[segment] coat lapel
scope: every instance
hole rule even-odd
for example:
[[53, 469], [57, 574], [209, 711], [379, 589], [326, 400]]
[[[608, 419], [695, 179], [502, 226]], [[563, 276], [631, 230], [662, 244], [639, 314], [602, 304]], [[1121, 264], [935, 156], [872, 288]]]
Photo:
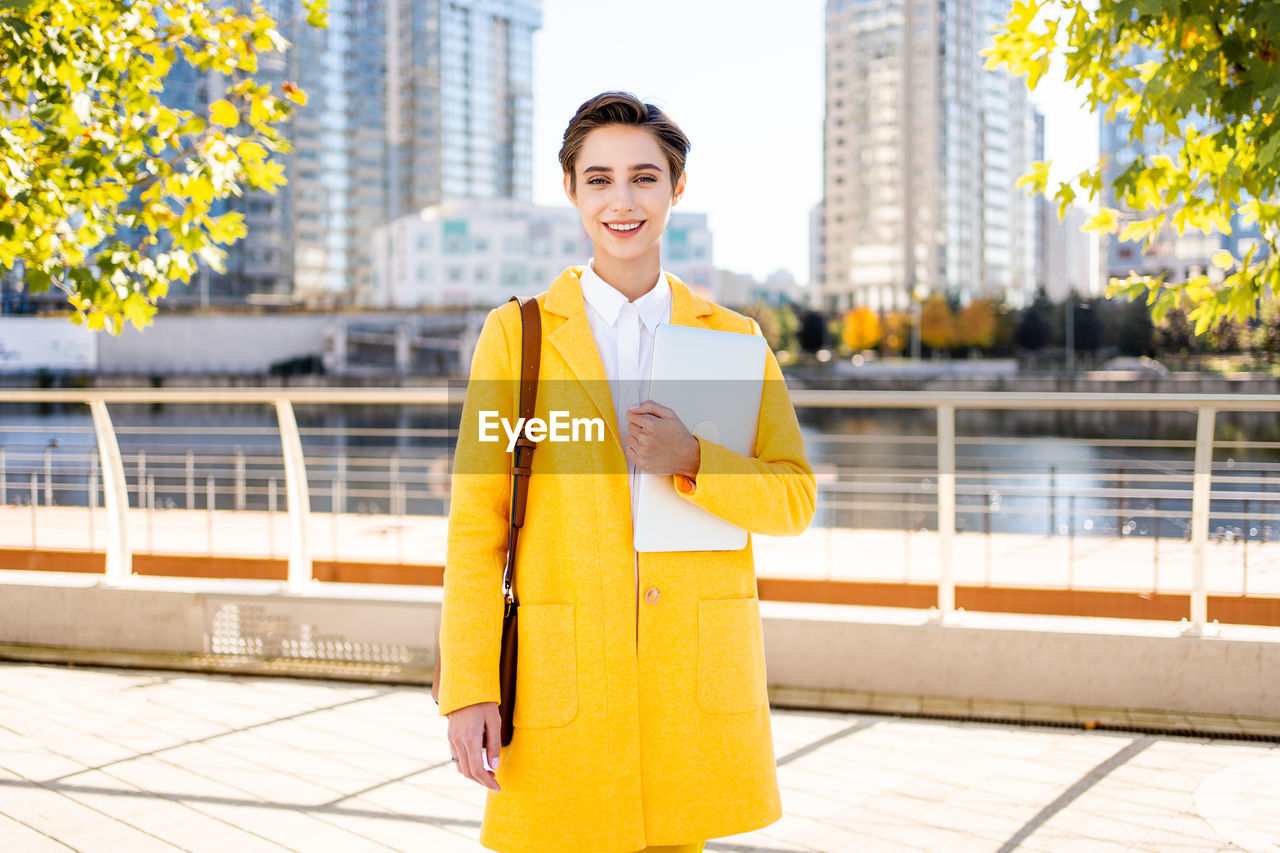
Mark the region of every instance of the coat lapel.
[[[613, 404], [605, 372], [587, 316], [580, 281], [583, 267], [569, 267], [564, 270], [551, 285], [543, 305], [544, 311], [564, 319], [546, 333], [546, 339], [561, 355], [573, 375], [584, 387], [619, 448], [621, 444], [616, 425]], [[676, 325], [707, 327], [705, 319], [713, 313], [712, 304], [696, 295], [678, 278], [668, 274], [667, 279], [672, 291], [671, 322]]]

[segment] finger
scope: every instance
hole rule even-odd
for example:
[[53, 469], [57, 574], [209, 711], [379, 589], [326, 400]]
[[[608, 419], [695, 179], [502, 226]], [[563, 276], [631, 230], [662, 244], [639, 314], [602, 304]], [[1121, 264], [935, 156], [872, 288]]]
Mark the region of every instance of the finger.
[[657, 403], [650, 399], [642, 402], [631, 409], [637, 413], [646, 414], [661, 418], [675, 417], [674, 411], [670, 408]]
[[[486, 741], [488, 764], [491, 769], [488, 775], [493, 779], [493, 772], [498, 768], [501, 748], [501, 718], [496, 712], [492, 719], [487, 721], [489, 724], [486, 730]], [[499, 791], [500, 787], [494, 777], [492, 786], [494, 791]]]
[[465, 748], [464, 753], [460, 758], [466, 766], [466, 774], [469, 778], [488, 788], [487, 776], [489, 772], [484, 769], [482, 756], [483, 752], [482, 740], [483, 734], [469, 741]]

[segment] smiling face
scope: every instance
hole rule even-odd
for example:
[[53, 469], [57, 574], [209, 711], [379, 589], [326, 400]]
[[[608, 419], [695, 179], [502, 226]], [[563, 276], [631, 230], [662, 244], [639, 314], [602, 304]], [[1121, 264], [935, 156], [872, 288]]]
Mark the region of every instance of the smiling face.
[[652, 132], [643, 128], [625, 125], [607, 125], [594, 130], [586, 137], [576, 161], [574, 180], [567, 173], [564, 179], [565, 193], [578, 209], [585, 229], [592, 240], [597, 272], [602, 264], [609, 266], [638, 264], [655, 266], [659, 264], [660, 240], [667, 224], [671, 207], [683, 194], [685, 183], [683, 173], [673, 187], [669, 163]]

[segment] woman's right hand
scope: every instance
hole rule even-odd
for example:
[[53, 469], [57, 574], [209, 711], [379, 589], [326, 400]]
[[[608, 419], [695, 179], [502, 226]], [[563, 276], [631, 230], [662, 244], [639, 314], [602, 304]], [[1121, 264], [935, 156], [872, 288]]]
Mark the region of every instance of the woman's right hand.
[[487, 752], [489, 766], [497, 769], [501, 742], [501, 721], [497, 702], [483, 702], [459, 708], [448, 714], [448, 740], [452, 754], [456, 758], [455, 765], [460, 773], [495, 792], [501, 792], [492, 771], [485, 768], [484, 759]]

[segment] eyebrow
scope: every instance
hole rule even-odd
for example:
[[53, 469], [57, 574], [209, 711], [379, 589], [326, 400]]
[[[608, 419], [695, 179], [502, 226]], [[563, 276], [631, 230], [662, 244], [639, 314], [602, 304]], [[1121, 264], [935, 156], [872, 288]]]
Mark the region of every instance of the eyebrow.
[[[654, 164], [646, 163], [636, 165], [630, 168], [634, 172], [648, 170], [661, 171], [661, 167]], [[609, 167], [601, 166], [591, 166], [585, 168], [583, 171], [584, 174], [595, 172], [599, 172], [611, 174], [613, 170]]]

